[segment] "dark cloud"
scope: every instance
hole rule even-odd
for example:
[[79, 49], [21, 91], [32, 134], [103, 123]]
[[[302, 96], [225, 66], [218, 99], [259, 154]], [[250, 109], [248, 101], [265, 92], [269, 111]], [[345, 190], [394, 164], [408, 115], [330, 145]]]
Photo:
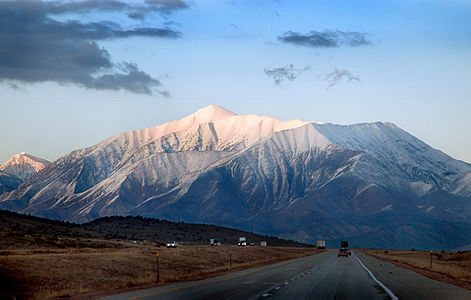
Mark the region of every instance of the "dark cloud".
[[[151, 94], [151, 87], [157, 87], [162, 85], [157, 79], [153, 78], [148, 74], [139, 70], [135, 64], [129, 63], [124, 63], [119, 66], [123, 73], [108, 74], [93, 78], [87, 78], [90, 79], [82, 84], [87, 88], [103, 90], [101, 89], [115, 90], [124, 89], [136, 93]], [[162, 95], [166, 97], [170, 96], [169, 92], [160, 90], [156, 90]]]
[[[131, 92], [150, 94], [154, 89], [163, 94], [168, 94], [157, 89], [162, 85], [159, 81], [139, 69], [135, 64], [124, 62], [120, 64], [114, 63], [107, 50], [98, 46], [97, 41], [115, 38], [124, 38], [140, 36], [156, 38], [177, 38], [181, 36], [180, 32], [167, 26], [163, 28], [147, 27], [123, 28], [118, 24], [107, 21], [85, 23], [77, 20], [59, 21], [53, 17], [66, 13], [82, 13], [92, 10], [100, 10], [120, 13], [133, 9], [127, 2], [108, 0], [101, 1], [95, 0], [69, 2], [55, 1], [48, 2], [38, 1], [0, 1], [0, 80], [11, 86], [17, 86], [17, 83], [31, 83], [51, 81], [62, 83], [74, 84], [88, 88], [99, 89], [118, 90], [123, 89]], [[161, 0], [163, 1], [149, 1], [145, 4], [155, 11], [168, 14], [172, 9], [180, 9], [182, 1]]]
[[129, 11], [127, 14], [129, 18], [136, 19], [143, 19], [152, 13], [156, 12], [162, 15], [167, 16], [173, 12], [177, 10], [185, 9], [189, 8], [189, 4], [183, 1], [179, 0], [148, 0], [144, 2], [147, 5], [137, 5], [132, 7], [128, 9]]
[[357, 75], [352, 74], [350, 71], [344, 69], [338, 70], [340, 69], [335, 69], [334, 71], [326, 75], [324, 78], [325, 81], [329, 82], [328, 88], [338, 84], [342, 82], [348, 83], [354, 81], [360, 81], [360, 77]]
[[168, 14], [171, 13], [176, 10], [184, 9], [189, 8], [189, 4], [184, 1], [180, 0], [147, 0], [145, 1], [149, 6], [150, 4], [151, 8], [160, 12]]
[[372, 43], [368, 38], [367, 33], [353, 32], [346, 32], [338, 30], [333, 31], [331, 30], [326, 30], [322, 32], [316, 31], [312, 31], [306, 34], [289, 31], [278, 37], [279, 40], [285, 43], [316, 48], [331, 48], [345, 46], [360, 46], [371, 45]]
[[311, 68], [307, 67], [300, 69], [295, 68], [294, 64], [290, 64], [283, 67], [281, 67], [270, 69], [264, 69], [265, 74], [273, 79], [275, 84], [279, 85], [284, 81], [293, 81], [301, 74], [305, 71], [310, 69]]

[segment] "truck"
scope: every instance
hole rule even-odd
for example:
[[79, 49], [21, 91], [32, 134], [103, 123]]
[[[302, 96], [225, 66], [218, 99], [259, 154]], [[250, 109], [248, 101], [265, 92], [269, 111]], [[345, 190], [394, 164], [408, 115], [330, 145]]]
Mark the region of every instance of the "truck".
[[317, 240], [317, 248], [320, 249], [325, 249], [326, 245], [325, 240]]
[[215, 246], [219, 246], [222, 244], [215, 238], [211, 238], [210, 241], [210, 245]]
[[349, 247], [348, 241], [341, 241], [341, 247], [339, 251], [339, 257], [340, 255], [341, 250], [343, 253], [343, 251], [347, 253], [347, 256], [351, 255], [351, 251]]

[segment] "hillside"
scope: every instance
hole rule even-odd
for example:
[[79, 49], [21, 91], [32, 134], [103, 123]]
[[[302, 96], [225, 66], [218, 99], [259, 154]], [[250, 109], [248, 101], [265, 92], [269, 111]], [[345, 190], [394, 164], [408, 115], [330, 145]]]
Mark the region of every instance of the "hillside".
[[210, 238], [217, 238], [222, 244], [235, 244], [241, 235], [246, 237], [248, 241], [253, 242], [267, 241], [270, 246], [311, 246], [290, 240], [286, 240], [223, 227], [199, 224], [188, 224], [181, 222], [175, 222], [139, 217], [107, 217], [83, 224], [78, 224], [25, 215], [7, 211], [0, 209], [0, 249], [42, 248], [87, 247], [118, 247], [120, 245], [106, 242], [116, 240], [139, 241], [150, 243], [164, 243], [172, 239], [183, 244], [208, 244]]

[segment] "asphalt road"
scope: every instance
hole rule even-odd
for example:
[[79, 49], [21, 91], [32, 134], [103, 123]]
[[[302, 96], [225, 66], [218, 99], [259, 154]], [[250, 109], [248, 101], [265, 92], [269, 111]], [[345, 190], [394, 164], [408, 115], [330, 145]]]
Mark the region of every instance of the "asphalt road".
[[241, 271], [205, 280], [175, 284], [121, 294], [108, 297], [108, 299], [262, 299], [266, 298], [274, 299], [389, 299], [397, 297], [401, 299], [471, 299], [471, 292], [451, 285], [431, 280], [416, 273], [373, 258], [357, 251], [350, 257], [337, 257], [337, 250], [330, 250], [324, 253], [305, 258], [283, 262], [272, 265]]

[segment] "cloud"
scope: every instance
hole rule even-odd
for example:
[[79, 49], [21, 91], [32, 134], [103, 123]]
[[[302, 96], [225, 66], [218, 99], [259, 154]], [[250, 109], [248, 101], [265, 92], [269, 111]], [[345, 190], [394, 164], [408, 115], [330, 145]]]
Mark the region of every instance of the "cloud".
[[324, 30], [323, 32], [315, 31], [311, 31], [306, 34], [299, 33], [291, 31], [288, 31], [278, 37], [278, 40], [287, 43], [302, 46], [317, 48], [332, 48], [344, 46], [351, 46], [349, 47], [370, 45], [373, 43], [368, 38], [367, 33], [353, 32], [346, 32], [338, 30], [333, 31], [331, 30]]
[[135, 6], [131, 8], [128, 14], [129, 17], [135, 19], [143, 19], [149, 15], [150, 13], [155, 12], [159, 13], [162, 15], [167, 16], [175, 11], [189, 8], [189, 4], [184, 1], [180, 0], [146, 0], [145, 3], [146, 5]]
[[340, 69], [335, 69], [334, 71], [326, 75], [324, 78], [325, 81], [329, 82], [328, 88], [329, 86], [329, 88], [342, 82], [348, 83], [354, 81], [360, 81], [360, 77], [357, 75], [352, 74], [350, 71], [344, 69], [338, 70]]
[[[51, 81], [63, 84], [73, 84], [88, 88], [100, 90], [125, 90], [135, 93], [151, 94], [154, 89], [167, 96], [168, 92], [160, 91], [162, 85], [159, 80], [140, 70], [136, 64], [127, 62], [117, 63], [113, 61], [108, 51], [98, 45], [97, 41], [115, 38], [125, 38], [138, 36], [175, 39], [181, 37], [181, 33], [169, 27], [148, 27], [122, 28], [119, 24], [108, 21], [84, 22], [72, 19], [67, 15], [67, 20], [59, 21], [53, 17], [68, 13], [85, 13], [93, 10], [97, 10], [121, 13], [135, 9], [125, 2], [112, 0], [88, 0], [71, 2], [53, 1], [0, 1], [0, 81], [6, 82], [10, 86], [17, 86], [17, 83], [36, 83]], [[180, 9], [182, 1], [163, 0], [146, 2], [140, 5], [147, 5], [150, 11], [168, 14], [171, 10]]]
[[284, 81], [293, 81], [300, 75], [305, 71], [311, 69], [308, 67], [306, 67], [302, 69], [296, 69], [294, 65], [290, 64], [283, 67], [281, 67], [270, 69], [264, 69], [265, 74], [273, 79], [275, 84], [279, 85]]

